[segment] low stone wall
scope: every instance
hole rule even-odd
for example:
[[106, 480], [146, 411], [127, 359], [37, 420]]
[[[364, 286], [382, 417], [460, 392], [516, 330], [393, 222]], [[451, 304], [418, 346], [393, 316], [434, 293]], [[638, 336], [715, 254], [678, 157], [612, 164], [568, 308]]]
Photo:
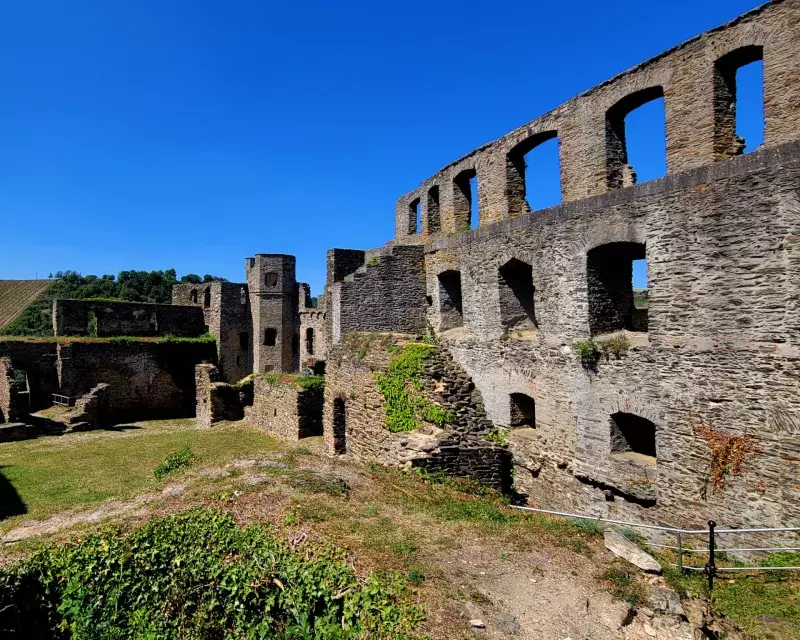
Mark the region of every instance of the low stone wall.
[[259, 427], [271, 435], [282, 439], [295, 441], [306, 437], [322, 435], [322, 414], [324, 398], [322, 390], [315, 388], [303, 389], [298, 384], [279, 381], [272, 385], [268, 379], [257, 377], [254, 382], [254, 398], [252, 410], [248, 410], [248, 417]]
[[429, 401], [453, 414], [454, 422], [444, 428], [426, 425], [409, 432], [393, 433], [386, 428], [385, 400], [379, 389], [374, 374], [386, 372], [391, 358], [389, 346], [402, 347], [410, 341], [410, 336], [383, 334], [349, 334], [330, 352], [326, 369], [325, 401], [323, 422], [326, 451], [331, 454], [345, 454], [364, 462], [375, 462], [388, 466], [422, 467], [456, 476], [470, 477], [487, 486], [508, 493], [511, 488], [511, 456], [506, 447], [496, 444], [485, 437], [494, 427], [486, 417], [481, 396], [469, 377], [452, 359], [447, 351], [435, 346], [424, 364], [422, 392]]
[[62, 421], [66, 424], [70, 431], [82, 431], [96, 429], [108, 423], [111, 415], [110, 408], [110, 385], [101, 383], [82, 396], [78, 398], [72, 411], [62, 417]]
[[226, 420], [241, 420], [244, 416], [244, 405], [247, 401], [247, 393], [242, 391], [238, 386], [226, 383], [221, 381], [221, 374], [218, 368], [212, 364], [204, 363], [195, 366], [196, 410], [196, 421], [198, 426], [204, 428], [210, 428], [214, 423]]
[[176, 305], [123, 302], [106, 302], [63, 299], [53, 301], [53, 320], [54, 334], [58, 336], [95, 336], [99, 337], [120, 336], [161, 336], [198, 337], [207, 331], [202, 308], [195, 306], [180, 306]]

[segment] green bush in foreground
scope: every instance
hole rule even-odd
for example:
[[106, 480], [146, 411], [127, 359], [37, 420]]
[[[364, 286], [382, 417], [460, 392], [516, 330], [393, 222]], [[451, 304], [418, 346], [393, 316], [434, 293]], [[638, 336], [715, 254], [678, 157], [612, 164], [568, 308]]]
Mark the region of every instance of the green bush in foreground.
[[409, 639], [418, 637], [413, 630], [422, 619], [418, 607], [404, 603], [405, 579], [393, 574], [375, 574], [358, 581], [343, 552], [324, 546], [307, 544], [295, 549], [277, 539], [271, 531], [257, 525], [241, 528], [226, 514], [198, 508], [187, 513], [156, 519], [128, 535], [112, 530], [88, 537], [77, 545], [46, 548], [16, 566], [0, 568], [0, 635], [24, 638], [123, 639], [289, 639], [293, 640], [377, 638]]

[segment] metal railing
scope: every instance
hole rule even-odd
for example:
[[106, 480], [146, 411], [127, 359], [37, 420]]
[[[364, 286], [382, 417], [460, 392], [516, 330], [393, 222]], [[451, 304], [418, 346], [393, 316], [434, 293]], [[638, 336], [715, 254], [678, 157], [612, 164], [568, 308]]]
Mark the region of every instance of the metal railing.
[[[588, 520], [636, 528], [655, 530], [675, 535], [676, 545], [670, 545], [647, 542], [647, 546], [676, 551], [677, 563], [669, 563], [683, 572], [695, 571], [705, 573], [708, 579], [709, 590], [713, 589], [714, 576], [723, 571], [793, 571], [800, 570], [800, 566], [737, 566], [733, 567], [719, 566], [716, 563], [720, 553], [771, 552], [789, 552], [800, 551], [800, 547], [717, 548], [718, 535], [730, 535], [760, 533], [800, 533], [800, 527], [781, 527], [730, 529], [717, 529], [714, 520], [708, 520], [708, 529], [684, 529], [676, 527], [629, 522], [582, 514], [577, 514], [513, 505], [512, 507], [520, 510], [567, 518]], [[708, 536], [707, 548], [697, 549], [684, 546], [684, 536], [693, 536], [704, 535]], [[693, 566], [684, 564], [684, 554], [709, 553], [705, 566]]]
[[73, 406], [75, 402], [75, 399], [68, 396], [54, 393], [52, 396], [52, 402], [57, 405], [69, 407]]

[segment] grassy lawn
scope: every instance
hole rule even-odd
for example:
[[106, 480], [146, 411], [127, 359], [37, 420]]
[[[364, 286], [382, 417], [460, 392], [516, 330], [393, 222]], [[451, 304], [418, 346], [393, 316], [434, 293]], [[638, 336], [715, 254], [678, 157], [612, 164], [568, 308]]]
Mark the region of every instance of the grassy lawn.
[[153, 477], [153, 470], [170, 453], [178, 450], [188, 443], [201, 465], [225, 461], [280, 448], [276, 441], [257, 430], [243, 425], [221, 426], [207, 430], [196, 429], [193, 420], [141, 422], [117, 431], [100, 431], [69, 434], [61, 437], [44, 437], [34, 440], [0, 444], [0, 501], [6, 508], [21, 500], [24, 509], [15, 509], [17, 514], [2, 521], [0, 531], [6, 531], [24, 520], [41, 518], [78, 505], [101, 502], [110, 498], [126, 498], [145, 490], [155, 490], [162, 485]]

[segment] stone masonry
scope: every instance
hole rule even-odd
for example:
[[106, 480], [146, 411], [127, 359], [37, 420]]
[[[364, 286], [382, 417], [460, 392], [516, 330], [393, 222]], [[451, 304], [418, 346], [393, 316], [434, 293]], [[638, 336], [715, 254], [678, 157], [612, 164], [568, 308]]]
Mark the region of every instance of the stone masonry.
[[[391, 331], [421, 333], [427, 324], [480, 392], [490, 422], [507, 431], [515, 468], [515, 490], [542, 507], [699, 528], [711, 517], [722, 526], [776, 526], [796, 524], [800, 515], [800, 321], [800, 0], [775, 0], [627, 71], [449, 165], [397, 201], [395, 239], [387, 246], [370, 252], [336, 249], [329, 252], [326, 305], [329, 351], [324, 421], [329, 448], [391, 465], [415, 458], [431, 433], [392, 434], [379, 429], [382, 400], [372, 375], [383, 363], [339, 355], [354, 332]], [[666, 111], [667, 176], [638, 185], [625, 148], [624, 118], [634, 108], [663, 95]], [[765, 134], [763, 147], [745, 156], [734, 129], [736, 68], [763, 59]], [[554, 136], [559, 141], [563, 205], [532, 213], [526, 199], [524, 154]], [[710, 484], [711, 450], [698, 424], [732, 435], [756, 437], [759, 452], [717, 493]], [[632, 260], [647, 260], [649, 309], [635, 309], [630, 278]], [[576, 352], [589, 337], [619, 345], [588, 368]], [[465, 232], [472, 197], [478, 204], [480, 227]], [[403, 260], [402, 274], [393, 272], [387, 255]], [[471, 177], [477, 176], [477, 194], [466, 193]], [[422, 229], [413, 219], [420, 206]]]
[[322, 420], [323, 394], [322, 389], [312, 388], [304, 389], [290, 378], [286, 380], [269, 380], [259, 376], [254, 381], [254, 402], [252, 408], [245, 411], [253, 423], [271, 435], [286, 440], [295, 441], [305, 437], [322, 435]]

